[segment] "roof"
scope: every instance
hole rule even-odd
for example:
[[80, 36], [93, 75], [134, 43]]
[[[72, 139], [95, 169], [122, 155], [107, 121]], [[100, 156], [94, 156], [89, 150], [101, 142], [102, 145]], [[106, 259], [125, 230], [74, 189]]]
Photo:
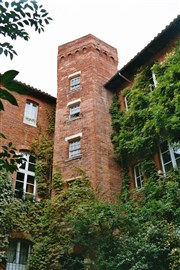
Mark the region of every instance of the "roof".
[[151, 42], [132, 59], [121, 69], [104, 85], [105, 88], [111, 90], [117, 90], [121, 85], [124, 81], [126, 77], [127, 78], [133, 75], [134, 75], [137, 70], [151, 59], [156, 54], [163, 49], [165, 44], [166, 44], [177, 37], [180, 33], [180, 15], [178, 15], [168, 26], [154, 38]]
[[49, 103], [56, 103], [56, 98], [45, 92], [33, 87], [29, 85], [16, 80], [15, 80], [17, 83], [23, 86], [25, 86], [25, 90], [26, 89], [28, 94], [41, 99], [45, 99], [46, 98]]

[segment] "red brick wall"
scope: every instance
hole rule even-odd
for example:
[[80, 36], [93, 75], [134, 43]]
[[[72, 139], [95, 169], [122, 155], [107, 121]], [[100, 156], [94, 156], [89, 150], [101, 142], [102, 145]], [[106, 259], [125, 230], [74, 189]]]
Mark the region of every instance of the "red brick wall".
[[[19, 106], [14, 106], [9, 103], [5, 101], [3, 102], [5, 111], [0, 111], [0, 131], [6, 136], [7, 140], [0, 139], [0, 146], [5, 145], [9, 142], [12, 142], [14, 147], [18, 150], [28, 150], [33, 140], [37, 137], [41, 128], [41, 132], [44, 133], [48, 127], [48, 123], [47, 112], [51, 113], [55, 105], [55, 100], [51, 103], [46, 96], [42, 99], [28, 95], [20, 95], [14, 92], [13, 93], [14, 97], [16, 98]], [[27, 124], [23, 123], [24, 113], [26, 101], [28, 99], [38, 104], [37, 128]]]
[[[78, 172], [74, 169], [77, 167], [84, 169], [89, 177], [93, 187], [98, 191], [99, 195], [108, 196], [115, 191], [120, 191], [121, 185], [121, 181], [120, 170], [116, 162], [110, 137], [112, 133], [111, 122], [111, 117], [109, 113], [109, 109], [112, 102], [112, 93], [105, 89], [102, 85], [109, 80], [117, 71], [117, 50], [109, 45], [91, 35], [89, 35], [58, 47], [58, 89], [55, 132], [54, 161], [55, 166], [59, 166], [64, 179], [69, 179], [78, 176]], [[81, 145], [81, 151], [82, 157], [74, 160], [68, 160], [68, 143], [64, 138], [82, 132]], [[68, 112], [67, 103], [79, 98], [81, 99], [81, 118], [76, 120], [70, 121], [68, 117]], [[72, 74], [81, 70], [81, 86], [79, 90], [73, 91], [69, 91], [69, 82], [68, 75]]]
[[[5, 101], [3, 102], [5, 110], [0, 112], [0, 130], [7, 138], [7, 140], [13, 142], [13, 145], [19, 150], [24, 149], [28, 149], [34, 139], [38, 136], [39, 128], [40, 126], [42, 133], [45, 132], [48, 126], [47, 112], [50, 113], [55, 105], [49, 102], [48, 98], [43, 100], [29, 95], [20, 95], [13, 92], [14, 97], [16, 98], [18, 103], [18, 107], [14, 106], [9, 103]], [[26, 101], [28, 99], [38, 104], [37, 128], [30, 125], [23, 123], [24, 113]]]

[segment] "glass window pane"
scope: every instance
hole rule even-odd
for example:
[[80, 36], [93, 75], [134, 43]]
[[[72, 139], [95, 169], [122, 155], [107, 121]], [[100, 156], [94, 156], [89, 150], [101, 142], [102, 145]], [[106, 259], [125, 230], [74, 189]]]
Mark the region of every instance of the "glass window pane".
[[34, 172], [35, 172], [35, 164], [29, 163], [28, 166], [28, 170]]
[[20, 181], [24, 182], [24, 178], [25, 174], [20, 172], [17, 172], [17, 174], [16, 179]]
[[16, 263], [16, 255], [17, 245], [17, 241], [15, 240], [10, 240], [9, 245], [8, 251], [7, 254], [7, 262], [10, 263]]
[[29, 244], [27, 242], [23, 241], [21, 241], [20, 246], [19, 262], [19, 264], [21, 264], [26, 265], [27, 263], [28, 256]]
[[34, 194], [34, 185], [28, 184], [27, 183], [26, 189], [26, 193]]
[[168, 163], [172, 161], [171, 160], [170, 151], [168, 150], [162, 154], [163, 161], [164, 163]]
[[28, 175], [27, 178], [27, 183], [33, 184], [34, 186], [35, 177], [30, 175]]
[[36, 164], [35, 163], [35, 157], [31, 155], [29, 157], [29, 162]]

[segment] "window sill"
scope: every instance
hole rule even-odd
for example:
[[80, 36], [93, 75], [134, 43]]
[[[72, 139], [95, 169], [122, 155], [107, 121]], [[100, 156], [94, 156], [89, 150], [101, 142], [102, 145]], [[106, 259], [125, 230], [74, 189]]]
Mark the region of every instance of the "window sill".
[[69, 92], [72, 93], [77, 92], [75, 91], [79, 91], [83, 88], [80, 86], [74, 89], [69, 89]]
[[78, 117], [70, 118], [66, 121], [69, 122], [70, 122], [81, 119], [83, 117], [79, 116]]
[[36, 124], [32, 124], [24, 122], [23, 123], [29, 126], [37, 128], [36, 127], [38, 126]]
[[77, 159], [81, 159], [82, 158], [82, 154], [79, 155], [75, 157], [71, 158], [70, 158], [66, 160], [63, 161], [65, 162], [69, 162]]

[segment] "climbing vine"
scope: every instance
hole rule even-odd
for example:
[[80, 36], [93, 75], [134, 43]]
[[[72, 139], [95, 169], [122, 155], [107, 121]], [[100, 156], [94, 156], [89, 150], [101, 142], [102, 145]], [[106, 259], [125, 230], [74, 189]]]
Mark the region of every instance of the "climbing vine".
[[[134, 161], [141, 162], [148, 177], [155, 174], [154, 165], [152, 161], [152, 158], [160, 143], [166, 140], [175, 142], [179, 142], [180, 122], [180, 66], [180, 43], [177, 43], [175, 51], [171, 54], [168, 55], [162, 63], [156, 63], [151, 67], [147, 67], [141, 70], [136, 76], [132, 87], [124, 89], [122, 94], [127, 97], [128, 106], [128, 110], [120, 110], [120, 103], [117, 96], [115, 97], [112, 105], [110, 111], [112, 115], [112, 123], [114, 131], [112, 135], [112, 142], [114, 143], [115, 151], [119, 154], [122, 164], [130, 163]], [[157, 86], [152, 89], [152, 71], [156, 74]]]

